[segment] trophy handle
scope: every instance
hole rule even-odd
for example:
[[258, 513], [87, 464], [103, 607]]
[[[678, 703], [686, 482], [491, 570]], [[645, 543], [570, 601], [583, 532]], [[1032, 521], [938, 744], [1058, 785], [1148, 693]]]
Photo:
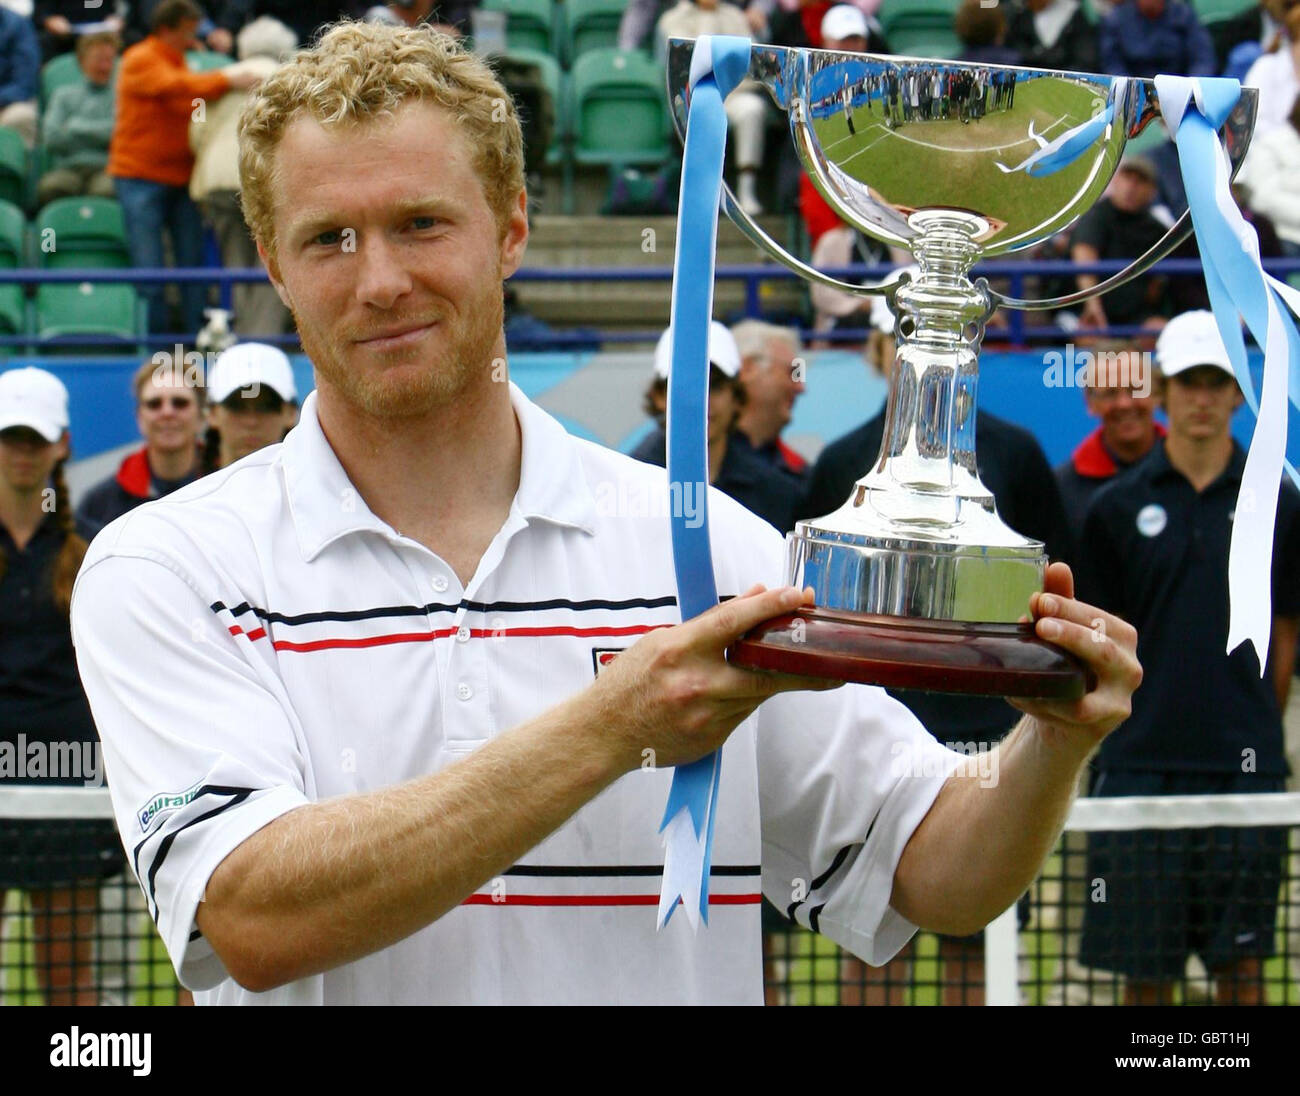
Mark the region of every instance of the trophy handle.
[[902, 283], [897, 271], [883, 282], [873, 285], [864, 285], [849, 283], [827, 275], [806, 264], [780, 246], [743, 210], [728, 186], [724, 181], [721, 194], [721, 208], [745, 237], [757, 247], [781, 264], [794, 271], [805, 279], [836, 290], [862, 296], [873, 295], [889, 295]]

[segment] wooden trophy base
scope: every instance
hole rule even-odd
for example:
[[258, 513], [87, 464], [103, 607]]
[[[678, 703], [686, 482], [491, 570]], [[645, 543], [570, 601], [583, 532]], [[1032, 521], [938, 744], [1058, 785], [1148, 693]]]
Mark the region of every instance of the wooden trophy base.
[[963, 694], [1062, 699], [1079, 699], [1096, 681], [1079, 658], [1038, 638], [1030, 623], [977, 623], [915, 619], [812, 607], [765, 621], [737, 641], [726, 653], [730, 662], [743, 667], [906, 689]]

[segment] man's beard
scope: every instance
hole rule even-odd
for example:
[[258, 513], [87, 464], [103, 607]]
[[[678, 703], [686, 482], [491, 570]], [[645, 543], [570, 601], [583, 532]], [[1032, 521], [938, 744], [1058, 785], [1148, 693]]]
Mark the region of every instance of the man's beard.
[[347, 364], [344, 351], [361, 332], [326, 333], [303, 323], [295, 309], [291, 309], [303, 348], [321, 379], [333, 387], [349, 406], [375, 419], [415, 418], [455, 402], [476, 385], [493, 380], [493, 354], [504, 325], [504, 298], [500, 281], [483, 298], [458, 316], [445, 313], [389, 317], [374, 326], [392, 327], [436, 321], [439, 327], [425, 338], [443, 340], [443, 349], [437, 356], [424, 344], [392, 355], [384, 368], [358, 369]]

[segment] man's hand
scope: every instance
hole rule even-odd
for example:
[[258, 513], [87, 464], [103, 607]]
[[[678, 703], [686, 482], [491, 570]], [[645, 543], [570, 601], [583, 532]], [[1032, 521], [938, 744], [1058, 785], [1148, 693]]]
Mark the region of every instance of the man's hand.
[[1122, 619], [1074, 599], [1074, 581], [1068, 565], [1053, 562], [1047, 569], [1044, 592], [1033, 596], [1030, 606], [1038, 636], [1080, 657], [1097, 678], [1095, 687], [1077, 701], [1008, 698], [1009, 703], [1035, 718], [1044, 732], [1068, 738], [1091, 751], [1131, 713], [1131, 695], [1141, 683], [1143, 672], [1136, 656], [1137, 633], [1133, 627]]
[[231, 90], [247, 90], [255, 87], [262, 82], [263, 76], [253, 69], [240, 67], [238, 64], [227, 67], [227, 74]]
[[222, 53], [229, 53], [234, 43], [233, 37], [230, 31], [221, 27], [216, 27], [207, 36], [206, 43], [211, 50]]
[[72, 26], [70, 22], [66, 17], [59, 15], [54, 15], [47, 18], [44, 23], [45, 30], [52, 34], [60, 36], [70, 35], [72, 32]]
[[682, 624], [649, 633], [621, 655], [598, 678], [584, 699], [597, 705], [600, 715], [593, 725], [611, 728], [619, 768], [629, 771], [640, 766], [645, 748], [654, 749], [657, 767], [690, 763], [720, 747], [729, 735], [761, 702], [782, 691], [838, 688], [840, 681], [746, 670], [729, 665], [722, 654], [729, 645], [760, 622], [812, 603], [812, 592], [786, 588], [767, 590], [760, 585]]

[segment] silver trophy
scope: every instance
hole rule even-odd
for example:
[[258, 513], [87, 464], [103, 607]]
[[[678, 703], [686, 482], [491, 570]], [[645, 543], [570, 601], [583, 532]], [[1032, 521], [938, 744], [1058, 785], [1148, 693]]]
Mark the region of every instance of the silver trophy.
[[[1042, 589], [1047, 562], [1043, 546], [1003, 524], [976, 468], [975, 423], [978, 353], [987, 320], [996, 308], [1062, 309], [1103, 293], [1139, 275], [1178, 246], [1192, 230], [1185, 213], [1159, 243], [1124, 270], [1086, 291], [1039, 301], [1008, 298], [969, 274], [977, 260], [1033, 246], [1068, 227], [1100, 198], [1119, 164], [1126, 143], [1161, 116], [1154, 81], [1136, 78], [752, 45], [748, 73], [786, 114], [799, 158], [818, 191], [845, 222], [880, 241], [911, 250], [921, 273], [872, 286], [847, 284], [807, 266], [769, 238], [724, 187], [723, 209], [754, 245], [808, 280], [858, 295], [884, 294], [896, 319], [897, 355], [888, 396], [882, 452], [838, 511], [799, 524], [788, 540], [789, 581], [815, 590], [817, 609], [767, 622], [736, 645], [729, 656], [742, 665], [937, 691], [1029, 696], [1079, 696], [1087, 686], [1081, 663], [1038, 638], [1024, 618], [1032, 592]], [[667, 73], [671, 112], [684, 138], [693, 40], [670, 42]], [[1235, 174], [1247, 149], [1257, 107], [1257, 91], [1246, 88], [1221, 133]]]

